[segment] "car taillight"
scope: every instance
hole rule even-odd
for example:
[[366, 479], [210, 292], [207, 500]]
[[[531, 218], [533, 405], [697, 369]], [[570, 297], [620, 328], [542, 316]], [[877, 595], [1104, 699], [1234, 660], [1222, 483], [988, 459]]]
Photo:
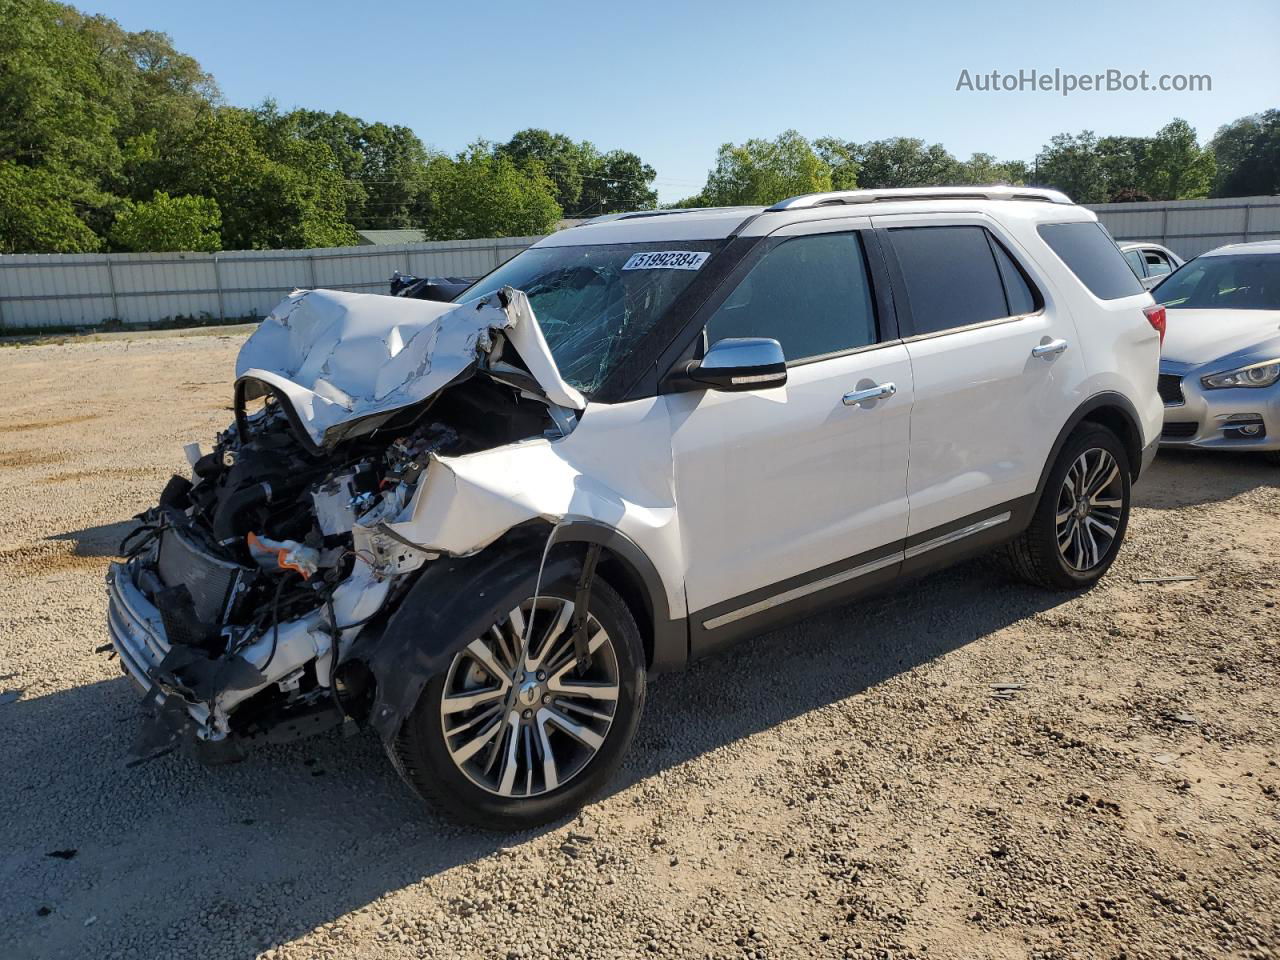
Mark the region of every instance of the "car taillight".
[[1161, 344], [1162, 346], [1166, 332], [1166, 308], [1162, 305], [1156, 304], [1143, 308], [1143, 312], [1151, 326], [1158, 332]]

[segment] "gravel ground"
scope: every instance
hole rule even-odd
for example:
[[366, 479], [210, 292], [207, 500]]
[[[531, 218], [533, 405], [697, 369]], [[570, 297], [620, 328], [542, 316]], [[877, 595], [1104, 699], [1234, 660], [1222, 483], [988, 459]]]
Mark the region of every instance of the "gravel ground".
[[[455, 828], [421, 806], [397, 780], [373, 736], [331, 737], [261, 751], [239, 766], [205, 770], [178, 754], [132, 769], [124, 765], [139, 716], [138, 698], [113, 662], [92, 651], [105, 640], [102, 574], [131, 515], [149, 505], [193, 438], [207, 442], [226, 421], [237, 335], [0, 348], [0, 578], [0, 957], [621, 957], [1166, 958], [1280, 957], [1280, 710], [1276, 604], [1280, 597], [1280, 469], [1249, 459], [1162, 456], [1139, 487], [1127, 545], [1107, 580], [1087, 596], [1051, 595], [1012, 583], [997, 565], [982, 560], [772, 634], [654, 684], [638, 741], [608, 794], [568, 825], [504, 837]], [[1194, 581], [1141, 585], [1136, 578], [1178, 574]]]

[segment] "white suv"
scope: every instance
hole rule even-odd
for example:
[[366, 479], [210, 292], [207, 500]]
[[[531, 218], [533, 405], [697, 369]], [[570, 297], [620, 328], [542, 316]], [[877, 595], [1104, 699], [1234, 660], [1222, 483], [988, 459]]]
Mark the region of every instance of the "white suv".
[[464, 818], [491, 828], [527, 827], [568, 813], [601, 788], [634, 738], [649, 673], [672, 670], [741, 638], [1003, 544], [1021, 576], [1050, 589], [1088, 588], [1109, 568], [1124, 538], [1132, 484], [1155, 451], [1164, 412], [1155, 385], [1163, 317], [1092, 213], [1055, 192], [1007, 187], [828, 193], [792, 198], [769, 207], [656, 212], [605, 217], [543, 239], [448, 304], [327, 291], [298, 292], [281, 304], [244, 346], [236, 369], [235, 420], [208, 454], [190, 445], [192, 478], [175, 477], [109, 574], [111, 636], [124, 666], [155, 710], [139, 751], [152, 754], [188, 737], [207, 758], [233, 758], [253, 739], [282, 739], [340, 724], [373, 726], [408, 784]]

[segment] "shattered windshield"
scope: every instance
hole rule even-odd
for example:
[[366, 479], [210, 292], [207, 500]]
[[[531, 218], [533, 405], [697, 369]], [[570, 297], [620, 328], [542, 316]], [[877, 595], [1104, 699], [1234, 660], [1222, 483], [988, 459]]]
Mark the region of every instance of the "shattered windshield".
[[468, 303], [507, 286], [525, 291], [563, 380], [590, 397], [704, 267], [717, 241], [670, 241], [666, 242], [548, 247], [527, 249], [470, 288], [455, 302]]

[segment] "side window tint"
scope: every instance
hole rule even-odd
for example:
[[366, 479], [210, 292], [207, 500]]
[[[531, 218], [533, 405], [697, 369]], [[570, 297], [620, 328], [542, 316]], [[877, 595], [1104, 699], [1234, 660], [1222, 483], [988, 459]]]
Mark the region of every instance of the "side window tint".
[[731, 337], [765, 337], [778, 340], [789, 362], [869, 345], [877, 341], [877, 329], [870, 282], [860, 239], [856, 233], [831, 233], [785, 239], [766, 252], [707, 322], [708, 343]]
[[1000, 242], [992, 236], [991, 243], [1008, 302], [1008, 316], [1017, 316], [1032, 313], [1039, 308], [1040, 302], [1023, 273]]
[[896, 227], [888, 231], [904, 278], [914, 335], [928, 334], [1010, 316], [1001, 279], [985, 230], [979, 226]]
[[1171, 267], [1164, 255], [1157, 251], [1150, 250], [1145, 252], [1148, 274], [1152, 276], [1164, 275], [1171, 272]]
[[1145, 268], [1142, 252], [1136, 249], [1127, 251], [1124, 255], [1137, 277], [1141, 278], [1145, 276]]
[[1048, 245], [1095, 297], [1104, 301], [1142, 294], [1144, 289], [1124, 259], [1114, 241], [1101, 224], [1095, 221], [1077, 221], [1038, 225], [1038, 232]]

